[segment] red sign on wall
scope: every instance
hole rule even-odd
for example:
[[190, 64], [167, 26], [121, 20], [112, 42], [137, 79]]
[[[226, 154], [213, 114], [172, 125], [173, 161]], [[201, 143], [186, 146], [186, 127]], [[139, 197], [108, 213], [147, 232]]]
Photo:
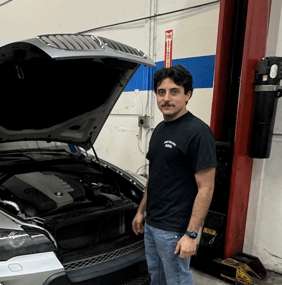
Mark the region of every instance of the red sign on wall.
[[173, 34], [173, 30], [169, 30], [165, 32], [165, 52], [164, 67], [167, 68], [171, 67], [172, 63], [172, 50]]

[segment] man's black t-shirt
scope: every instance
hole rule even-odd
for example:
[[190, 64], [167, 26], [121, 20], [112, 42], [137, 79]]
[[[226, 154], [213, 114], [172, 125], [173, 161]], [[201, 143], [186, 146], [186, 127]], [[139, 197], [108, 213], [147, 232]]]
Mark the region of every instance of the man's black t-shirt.
[[195, 198], [197, 194], [198, 190], [195, 178], [195, 173], [203, 169], [211, 167], [216, 167], [216, 148], [214, 138], [209, 126], [189, 112], [174, 121], [163, 121], [155, 128], [150, 141], [147, 157], [149, 161], [149, 181], [147, 193], [147, 214], [146, 221], [149, 225], [163, 230], [177, 232], [184, 232], [187, 228], [190, 219]]

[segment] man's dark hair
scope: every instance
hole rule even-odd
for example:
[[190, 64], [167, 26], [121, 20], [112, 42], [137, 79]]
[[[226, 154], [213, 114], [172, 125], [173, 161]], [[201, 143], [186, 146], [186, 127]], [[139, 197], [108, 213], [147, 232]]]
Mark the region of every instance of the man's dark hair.
[[162, 68], [158, 70], [154, 73], [154, 89], [155, 93], [157, 92], [157, 88], [161, 83], [164, 79], [169, 78], [173, 80], [175, 84], [179, 85], [184, 87], [185, 94], [186, 94], [190, 91], [193, 92], [193, 78], [190, 72], [184, 67], [180, 65], [176, 65], [169, 68]]

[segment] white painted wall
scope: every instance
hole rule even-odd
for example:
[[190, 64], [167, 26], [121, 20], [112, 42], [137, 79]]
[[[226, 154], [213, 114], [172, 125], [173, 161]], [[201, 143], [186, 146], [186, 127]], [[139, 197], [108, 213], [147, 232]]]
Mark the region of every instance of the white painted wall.
[[[279, 98], [272, 144], [271, 155], [269, 159], [255, 159], [254, 162], [249, 203], [245, 238], [244, 251], [255, 256], [259, 257], [262, 262], [267, 269], [282, 273], [282, 217], [282, 177], [281, 173], [282, 159], [282, 99]], [[279, 0], [273, 0], [272, 3], [270, 23], [267, 44], [266, 56], [282, 56], [282, 2]]]
[[[156, 62], [164, 62], [165, 40], [165, 31], [173, 29], [173, 59], [192, 58], [209, 55], [215, 55], [216, 49], [217, 29], [218, 23], [219, 3], [208, 6], [199, 8], [157, 17], [152, 19], [132, 24], [128, 24], [99, 30], [94, 32], [124, 42], [143, 48]], [[153, 129], [162, 119], [162, 115], [156, 106], [155, 96], [152, 91], [136, 91], [131, 94], [124, 93], [118, 102], [116, 107], [109, 118], [95, 145], [100, 156], [123, 168], [131, 170], [140, 174], [148, 174], [147, 161], [145, 158], [151, 134]], [[189, 102], [188, 109], [209, 124], [211, 112], [212, 92], [213, 88], [196, 88], [191, 101]], [[157, 1], [151, 1], [151, 10], [147, 9], [150, 13], [145, 16], [169, 12], [212, 1], [190, 1], [184, 0], [175, 2], [167, 1]], [[152, 117], [151, 129], [138, 128], [138, 115], [147, 115]], [[137, 96], [142, 103], [142, 108], [136, 110], [136, 106], [128, 104], [127, 110], [123, 110], [125, 102], [129, 102]], [[107, 143], [109, 135], [116, 141], [115, 148], [111, 148], [111, 143]], [[142, 5], [148, 5], [150, 1], [144, 1]], [[147, 48], [143, 45], [147, 43]]]
[[104, 25], [112, 24], [120, 21], [129, 20], [142, 17], [149, 14], [150, 6], [147, 4], [150, 2], [123, 0], [118, 1], [108, 0], [99, 1], [87, 0], [58, 0], [54, 1], [50, 0], [27, 0], [29, 1], [13, 0], [5, 5], [1, 4], [7, 2], [6, 0], [0, 0], [0, 32], [1, 30], [0, 46], [6, 43], [32, 37], [39, 34], [62, 33], [74, 33]]

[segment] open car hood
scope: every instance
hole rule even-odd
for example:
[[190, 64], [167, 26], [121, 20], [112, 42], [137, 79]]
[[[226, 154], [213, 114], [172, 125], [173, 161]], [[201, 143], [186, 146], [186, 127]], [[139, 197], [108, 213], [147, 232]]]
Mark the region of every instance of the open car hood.
[[90, 35], [58, 34], [60, 35], [45, 35], [30, 39], [9, 44], [0, 48], [0, 73], [2, 94], [1, 98], [0, 127], [0, 142], [6, 142], [27, 140], [59, 141], [80, 146], [87, 150], [90, 149], [121, 93], [140, 65], [155, 66], [154, 62], [141, 51], [123, 44], [107, 39]]

